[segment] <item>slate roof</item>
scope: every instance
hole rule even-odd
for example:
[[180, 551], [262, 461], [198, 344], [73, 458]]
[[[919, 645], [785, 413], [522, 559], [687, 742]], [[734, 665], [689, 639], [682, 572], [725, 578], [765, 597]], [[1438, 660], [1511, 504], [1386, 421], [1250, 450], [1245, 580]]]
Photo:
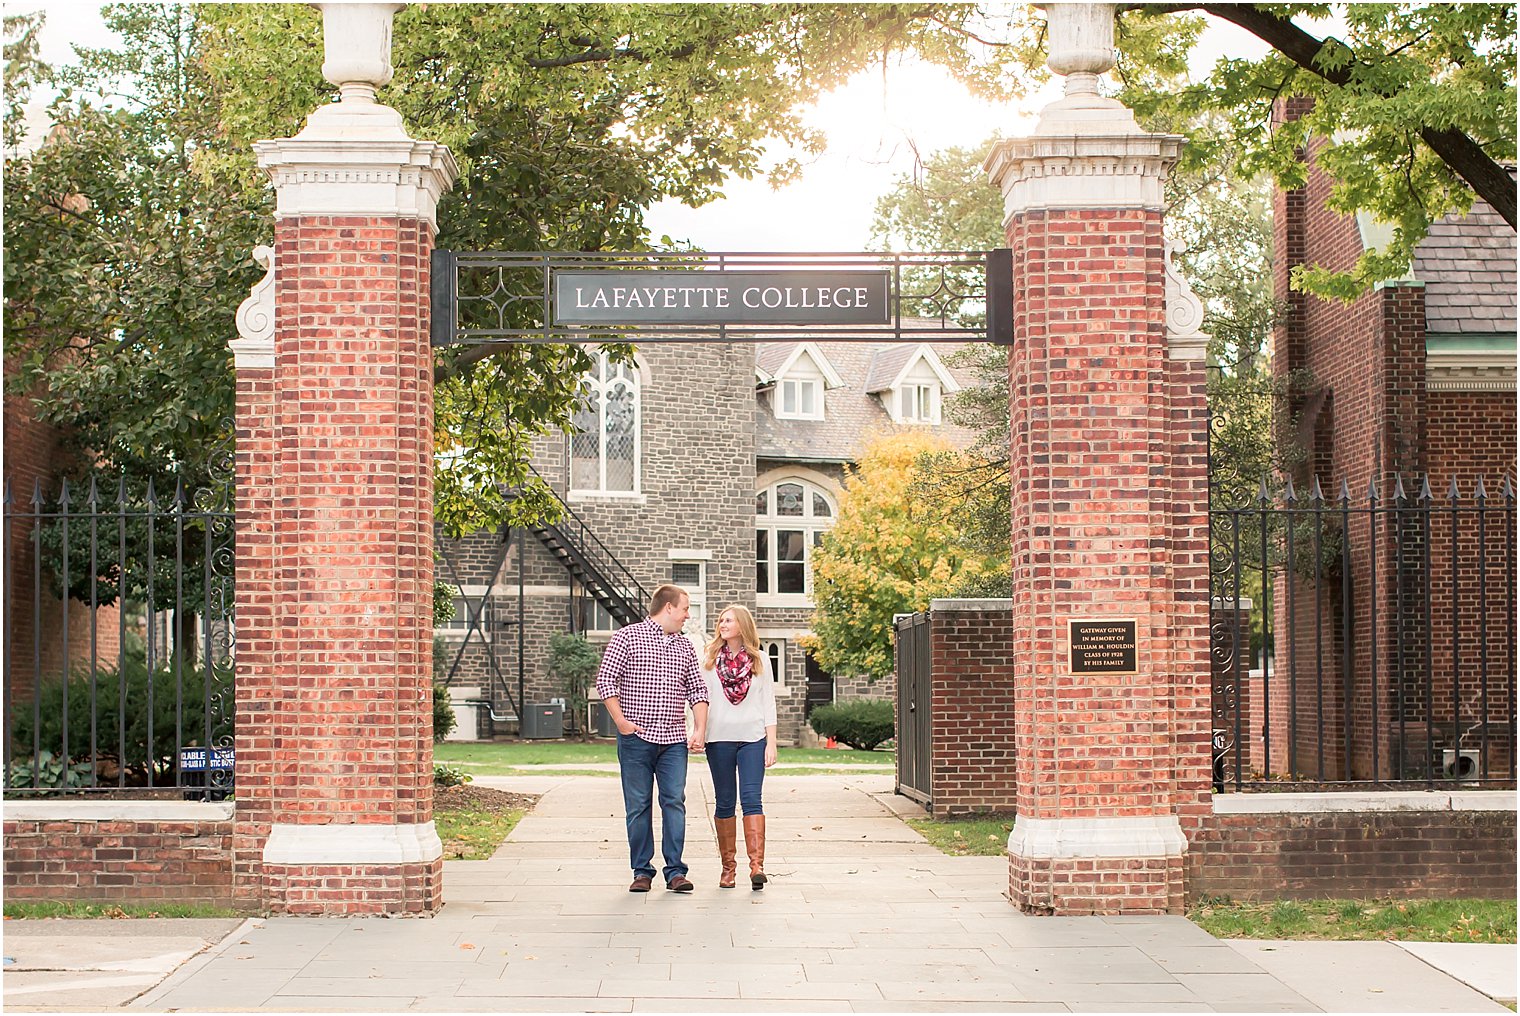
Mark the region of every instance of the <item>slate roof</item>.
[[[867, 343], [831, 341], [819, 338], [813, 340], [844, 380], [844, 386], [825, 391], [824, 421], [776, 419], [770, 394], [757, 394], [757, 458], [820, 462], [855, 462], [865, 444], [879, 432], [919, 425], [895, 425], [879, 397], [868, 392], [868, 380], [873, 374], [873, 363], [898, 363], [887, 380], [891, 380], [920, 343]], [[926, 429], [959, 447], [969, 446], [978, 436], [976, 431], [944, 423]], [[796, 346], [795, 342], [757, 345], [757, 364], [779, 366]], [[946, 368], [963, 388], [973, 387], [978, 382], [972, 372], [946, 364]], [[935, 344], [934, 349], [942, 362], [964, 346], [954, 344]]]
[[1427, 331], [1434, 333], [1479, 334], [1516, 332], [1516, 235], [1487, 203], [1478, 201], [1466, 216], [1449, 215], [1431, 225], [1429, 236], [1416, 247], [1412, 276], [1425, 284]]
[[869, 364], [865, 385], [865, 392], [874, 394], [887, 390], [913, 355], [916, 348], [915, 344], [898, 345], [894, 345], [875, 350]]

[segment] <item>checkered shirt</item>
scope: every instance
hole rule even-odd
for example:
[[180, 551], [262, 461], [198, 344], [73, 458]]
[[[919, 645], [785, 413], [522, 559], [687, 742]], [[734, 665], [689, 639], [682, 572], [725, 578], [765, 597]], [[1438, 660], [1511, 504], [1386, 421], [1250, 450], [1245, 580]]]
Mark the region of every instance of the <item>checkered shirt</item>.
[[710, 701], [691, 642], [681, 632], [669, 636], [651, 617], [617, 630], [605, 649], [596, 680], [597, 691], [602, 698], [617, 697], [623, 715], [641, 728], [638, 736], [653, 744], [673, 744], [687, 740], [684, 705]]

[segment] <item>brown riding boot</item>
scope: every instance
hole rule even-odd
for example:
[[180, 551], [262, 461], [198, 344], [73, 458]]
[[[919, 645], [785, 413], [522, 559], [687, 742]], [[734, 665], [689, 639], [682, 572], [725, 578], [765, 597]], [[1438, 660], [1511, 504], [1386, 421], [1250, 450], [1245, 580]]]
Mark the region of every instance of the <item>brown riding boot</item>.
[[732, 816], [725, 818], [714, 818], [722, 868], [719, 881], [719, 888], [734, 888], [736, 881], [736, 851], [737, 817]]
[[765, 850], [765, 816], [761, 814], [743, 816], [744, 834], [749, 861], [752, 890], [762, 890], [767, 880], [763, 870]]

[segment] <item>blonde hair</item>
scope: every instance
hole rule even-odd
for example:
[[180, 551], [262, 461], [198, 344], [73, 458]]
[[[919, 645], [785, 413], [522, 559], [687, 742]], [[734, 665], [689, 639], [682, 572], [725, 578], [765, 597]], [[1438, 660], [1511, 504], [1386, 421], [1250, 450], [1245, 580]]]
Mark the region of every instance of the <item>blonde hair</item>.
[[761, 672], [763, 659], [754, 618], [750, 611], [742, 605], [735, 604], [727, 607], [719, 613], [715, 621], [714, 634], [704, 651], [704, 669], [711, 669], [715, 667], [720, 648], [726, 644], [726, 640], [718, 634], [718, 626], [721, 622], [723, 615], [731, 612], [737, 622], [740, 638], [751, 660], [753, 671], [757, 675]]

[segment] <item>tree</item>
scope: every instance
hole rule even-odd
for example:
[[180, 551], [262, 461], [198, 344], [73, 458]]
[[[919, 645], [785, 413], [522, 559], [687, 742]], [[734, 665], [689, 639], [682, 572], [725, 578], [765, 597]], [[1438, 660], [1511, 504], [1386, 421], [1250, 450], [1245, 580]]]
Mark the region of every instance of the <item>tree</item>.
[[[1335, 140], [1318, 153], [1318, 165], [1335, 180], [1330, 206], [1343, 213], [1367, 211], [1395, 228], [1388, 248], [1365, 253], [1350, 272], [1337, 273], [1316, 265], [1295, 268], [1294, 285], [1320, 295], [1350, 299], [1379, 281], [1403, 274], [1432, 222], [1453, 211], [1464, 212], [1480, 196], [1516, 227], [1515, 179], [1505, 165], [1516, 158], [1516, 10], [1512, 4], [1128, 4], [1122, 23], [1146, 22], [1201, 11], [1244, 28], [1274, 48], [1260, 60], [1223, 57], [1205, 81], [1172, 91], [1126, 87], [1120, 97], [1143, 117], [1167, 109], [1190, 120], [1205, 112], [1217, 116], [1221, 128], [1192, 136], [1190, 157], [1207, 161], [1220, 151], [1237, 152], [1243, 176], [1269, 175], [1286, 188], [1302, 184], [1306, 170], [1296, 153], [1313, 137]], [[1297, 121], [1273, 123], [1273, 101], [1296, 96], [1313, 99], [1313, 109]], [[1294, 21], [1336, 15], [1345, 25], [1340, 37], [1320, 38]]]
[[932, 597], [943, 595], [966, 576], [976, 576], [1002, 566], [1008, 552], [993, 558], [969, 550], [945, 524], [944, 507], [923, 498], [916, 485], [923, 457], [947, 449], [942, 440], [923, 432], [903, 431], [877, 436], [862, 451], [858, 464], [847, 469], [836, 523], [815, 549], [811, 565], [815, 607], [809, 648], [822, 668], [832, 672], [864, 675], [874, 680], [892, 673], [892, 616], [925, 609]]

